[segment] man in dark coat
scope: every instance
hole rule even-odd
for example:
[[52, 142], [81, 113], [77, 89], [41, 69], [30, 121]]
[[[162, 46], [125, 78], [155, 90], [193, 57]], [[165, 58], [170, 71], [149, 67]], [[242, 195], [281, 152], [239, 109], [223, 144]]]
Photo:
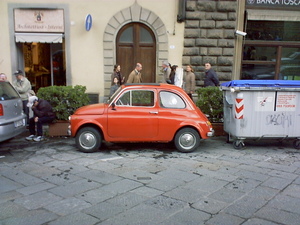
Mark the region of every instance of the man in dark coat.
[[[29, 119], [29, 126], [30, 136], [26, 137], [26, 140], [39, 142], [44, 140], [42, 128], [43, 124], [52, 122], [55, 118], [55, 114], [53, 111], [52, 107], [48, 101], [42, 99], [38, 99], [38, 97], [36, 96], [30, 96], [28, 102], [27, 107], [31, 107], [34, 115], [33, 117]], [[36, 125], [37, 129], [35, 131], [35, 127]]]
[[205, 70], [204, 85], [205, 87], [210, 86], [219, 86], [219, 80], [217, 75], [215, 71], [211, 68], [211, 64], [209, 63], [205, 63]]

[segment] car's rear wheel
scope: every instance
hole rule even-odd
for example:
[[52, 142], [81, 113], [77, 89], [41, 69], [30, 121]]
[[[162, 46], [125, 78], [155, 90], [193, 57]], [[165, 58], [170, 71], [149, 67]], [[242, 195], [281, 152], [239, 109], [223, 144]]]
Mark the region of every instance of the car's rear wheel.
[[102, 137], [98, 130], [92, 127], [85, 127], [81, 129], [80, 129], [77, 134], [75, 140], [76, 140], [76, 144], [80, 151], [87, 153], [95, 152], [96, 151], [100, 148], [102, 141]]
[[194, 151], [199, 145], [200, 143], [200, 137], [197, 131], [191, 128], [184, 128], [180, 130], [179, 130], [175, 136], [174, 142], [176, 147], [178, 150], [178, 151], [187, 153], [190, 152]]

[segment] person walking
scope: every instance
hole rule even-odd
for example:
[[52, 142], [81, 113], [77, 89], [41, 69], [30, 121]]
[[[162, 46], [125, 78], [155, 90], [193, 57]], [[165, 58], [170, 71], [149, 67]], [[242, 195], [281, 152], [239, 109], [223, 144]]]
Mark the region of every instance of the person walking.
[[138, 63], [137, 63], [135, 68], [129, 75], [127, 81], [127, 83], [142, 83], [142, 77], [141, 73], [142, 69], [142, 64]]
[[115, 76], [114, 80], [114, 84], [111, 86], [110, 91], [110, 97], [117, 91], [119, 87], [118, 82], [118, 80]]
[[[44, 140], [43, 133], [43, 127], [42, 129], [43, 124], [49, 123], [53, 121], [55, 118], [55, 113], [51, 105], [48, 101], [41, 99], [40, 99], [36, 96], [30, 96], [28, 102], [27, 107], [28, 107], [32, 108], [34, 116], [30, 118], [29, 122], [29, 126], [30, 136], [26, 137], [26, 140], [39, 142]], [[35, 129], [36, 126], [36, 131]]]
[[211, 64], [207, 62], [206, 64], [205, 62], [205, 72], [204, 83], [204, 87], [211, 86], [219, 86], [219, 80], [217, 75], [215, 71], [211, 68]]
[[30, 81], [27, 79], [21, 70], [18, 70], [14, 73], [16, 77], [16, 80], [13, 81], [13, 85], [20, 95], [23, 103], [23, 110], [27, 117], [27, 125], [29, 122], [29, 108], [27, 107], [28, 99], [28, 94], [31, 89], [32, 89]]
[[166, 82], [170, 84], [175, 84], [175, 80], [176, 70], [178, 66], [177, 65], [173, 65], [171, 68], [171, 72], [169, 76], [169, 82]]
[[117, 83], [119, 86], [125, 83], [125, 77], [122, 76], [121, 71], [121, 66], [119, 64], [115, 64], [117, 65], [114, 65], [114, 69], [112, 74], [111, 77], [111, 86], [115, 85], [114, 78], [117, 78]]
[[195, 76], [194, 71], [191, 65], [187, 65], [186, 68], [186, 73], [184, 78], [185, 86], [185, 91], [192, 100], [193, 100], [192, 95], [195, 91]]
[[169, 62], [167, 61], [163, 61], [162, 65], [163, 79], [162, 83], [168, 83], [171, 71], [171, 66]]

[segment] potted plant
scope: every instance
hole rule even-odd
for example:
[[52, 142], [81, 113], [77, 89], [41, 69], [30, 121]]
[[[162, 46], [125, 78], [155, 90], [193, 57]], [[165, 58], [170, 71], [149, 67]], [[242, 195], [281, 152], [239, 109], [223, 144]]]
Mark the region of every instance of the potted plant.
[[85, 92], [87, 87], [79, 85], [73, 86], [75, 87], [69, 86], [55, 86], [43, 87], [38, 90], [37, 96], [42, 99], [46, 100], [52, 105], [53, 109], [56, 114], [56, 120], [51, 124], [49, 124], [49, 136], [66, 136], [68, 127], [68, 117], [75, 112], [75, 110], [85, 105], [89, 104], [90, 101], [88, 96]]
[[221, 88], [217, 87], [209, 86], [210, 87], [206, 87], [197, 89], [198, 98], [196, 104], [201, 110], [204, 114], [206, 114], [208, 118], [212, 124], [215, 131], [215, 135], [218, 136], [225, 135], [225, 133], [223, 129], [223, 92], [219, 89]]

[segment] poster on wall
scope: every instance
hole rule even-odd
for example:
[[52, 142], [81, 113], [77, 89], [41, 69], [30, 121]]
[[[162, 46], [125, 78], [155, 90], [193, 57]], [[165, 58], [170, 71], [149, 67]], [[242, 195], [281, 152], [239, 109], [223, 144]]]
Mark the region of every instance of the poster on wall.
[[63, 33], [64, 31], [64, 13], [63, 9], [14, 9], [14, 18], [15, 32], [37, 32], [58, 33]]

